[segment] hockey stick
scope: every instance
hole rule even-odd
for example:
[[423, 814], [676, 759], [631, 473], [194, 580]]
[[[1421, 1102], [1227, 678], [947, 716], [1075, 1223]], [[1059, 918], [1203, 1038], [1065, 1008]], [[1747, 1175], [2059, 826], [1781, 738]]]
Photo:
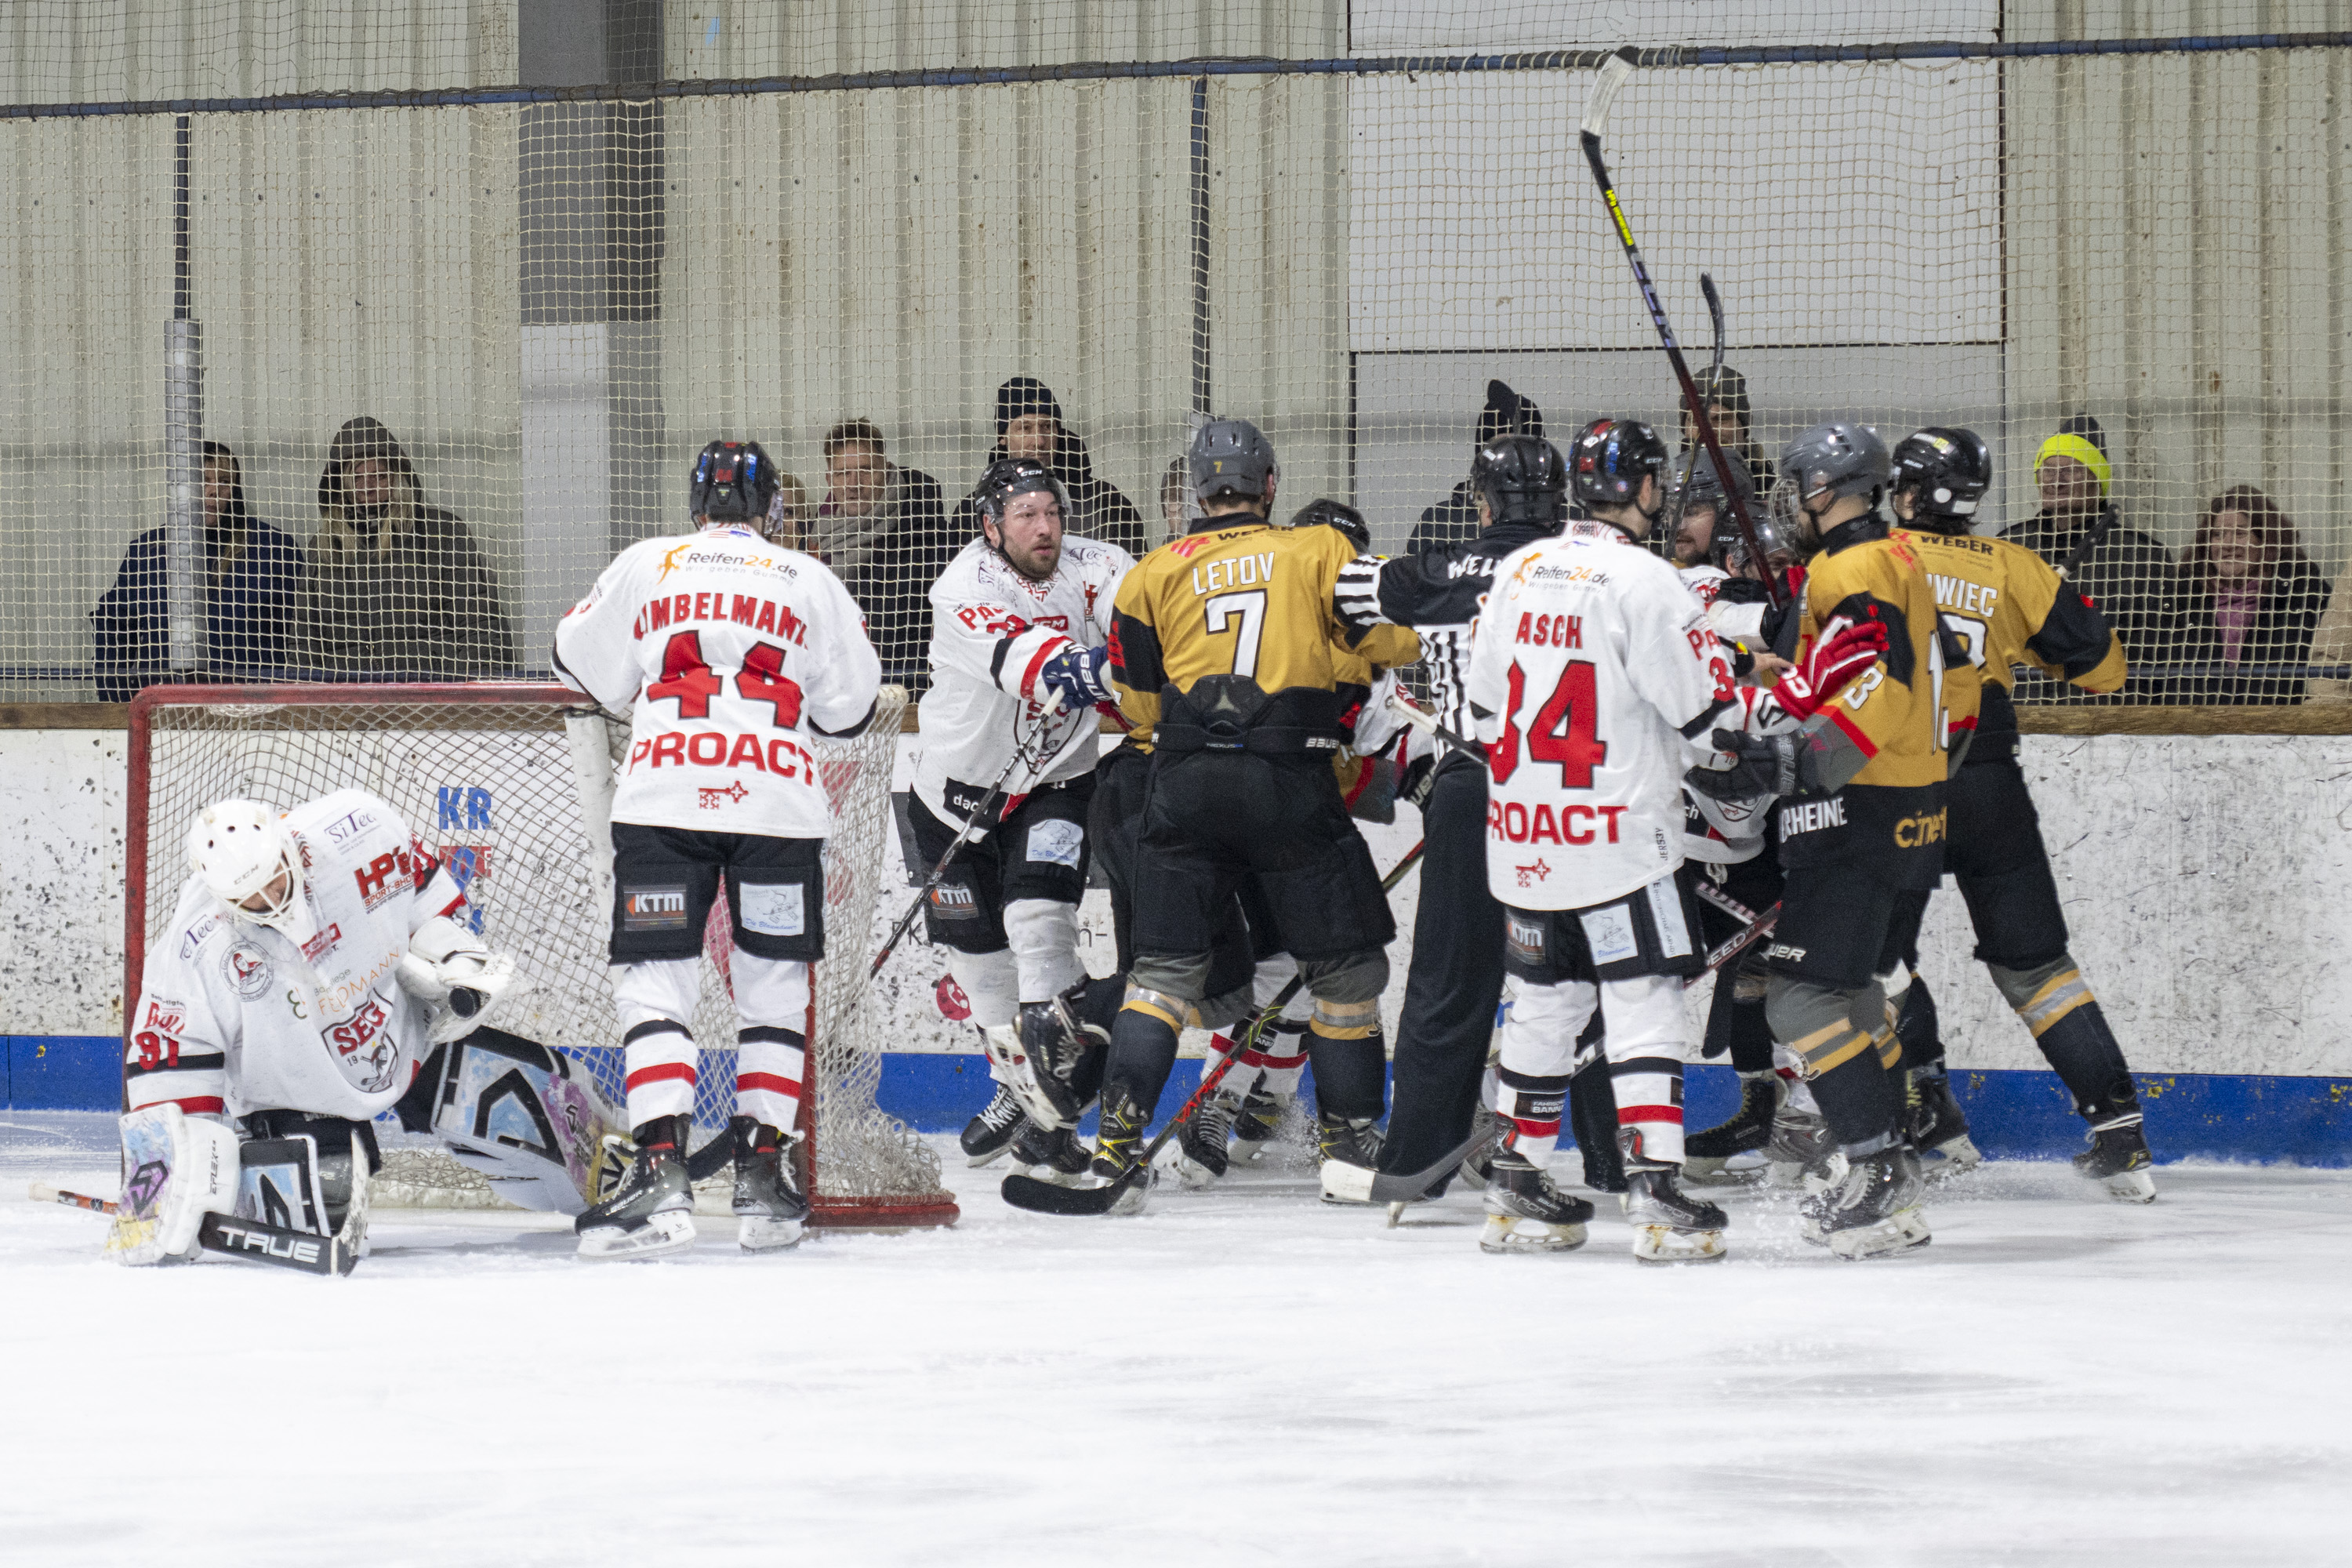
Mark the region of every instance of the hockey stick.
[[1713, 973], [1771, 931], [1777, 923], [1783, 905], [1777, 901], [1759, 915], [1755, 916], [1746, 929], [1731, 937], [1708, 954], [1701, 973], [1685, 981], [1685, 987], [1695, 984], [1707, 974]]
[[53, 1203], [103, 1215], [112, 1215], [118, 1212], [118, 1205], [113, 1202], [59, 1188], [50, 1183], [36, 1180], [29, 1184], [28, 1197], [36, 1203]]
[[1396, 693], [1392, 704], [1410, 725], [1422, 730], [1437, 741], [1468, 756], [1483, 765], [1487, 763], [1487, 752], [1483, 745], [1455, 732], [1413, 703], [1403, 699], [1401, 693]]
[[[1725, 315], [1721, 297], [1711, 276], [1704, 271], [1699, 275], [1701, 288], [1710, 311], [1713, 337], [1710, 379], [1710, 389], [1718, 393], [1726, 350]], [[1685, 447], [1684, 461], [1668, 517], [1666, 532], [1670, 549], [1678, 536], [1685, 512], [1687, 489], [1696, 471], [1697, 447], [1694, 445]], [[1718, 470], [1718, 477], [1728, 489], [1728, 478]]]
[[350, 1275], [359, 1259], [356, 1249], [342, 1232], [331, 1237], [215, 1214], [205, 1215], [197, 1238], [204, 1250], [321, 1276], [338, 1277]]
[[[1305, 983], [1303, 974], [1294, 976], [1253, 1020], [1246, 1034], [1203, 1075], [1199, 1086], [1142, 1151], [1134, 1167], [1115, 1180], [1095, 1187], [1072, 1188], [1044, 1182], [1017, 1172], [1005, 1175], [1000, 1191], [1007, 1205], [1031, 1212], [1066, 1215], [1097, 1215], [1108, 1214], [1132, 1192], [1139, 1195], [1158, 1154], [1215, 1090], [1234, 1064], [1255, 1047], [1265, 1027], [1297, 995]], [[1421, 859], [1425, 845], [1417, 842], [1381, 881], [1382, 894], [1391, 890]]]
[[2097, 545], [2102, 542], [2119, 520], [2120, 512], [2109, 507], [2098, 525], [2087, 532], [2055, 573], [2062, 581], [2070, 583]]
[[[1635, 51], [1629, 47], [1617, 51], [1601, 69], [1580, 122], [1580, 140], [1587, 160], [1696, 428], [1719, 476], [1725, 479], [1726, 498], [1752, 559], [1760, 563], [1768, 560], [1740, 489], [1729, 483], [1730, 467], [1627, 222], [1603, 158], [1601, 133], [1614, 100], [1634, 69]], [[1786, 590], [1768, 574], [1763, 583], [1775, 610], [1786, 605]]]

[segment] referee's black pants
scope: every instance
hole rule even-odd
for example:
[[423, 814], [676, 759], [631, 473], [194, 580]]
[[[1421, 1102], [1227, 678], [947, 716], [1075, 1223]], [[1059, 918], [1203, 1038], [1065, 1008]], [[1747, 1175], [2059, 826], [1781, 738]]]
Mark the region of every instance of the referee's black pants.
[[1424, 840], [1412, 959], [1394, 1047], [1391, 1117], [1381, 1163], [1386, 1172], [1424, 1170], [1469, 1136], [1504, 979], [1505, 910], [1488, 890], [1486, 846], [1486, 773], [1475, 761], [1455, 754], [1444, 759], [1423, 811]]

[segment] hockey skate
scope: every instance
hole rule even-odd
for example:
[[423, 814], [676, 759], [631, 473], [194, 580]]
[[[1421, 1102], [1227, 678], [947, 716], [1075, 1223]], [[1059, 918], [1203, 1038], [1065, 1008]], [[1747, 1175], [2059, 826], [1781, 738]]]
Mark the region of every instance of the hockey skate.
[[1334, 1164], [1351, 1166], [1369, 1173], [1378, 1169], [1381, 1138], [1370, 1118], [1344, 1118], [1326, 1112], [1318, 1115], [1318, 1160], [1322, 1202], [1338, 1205], [1364, 1203], [1369, 1200], [1349, 1195], [1335, 1178]]
[[1562, 1193], [1545, 1172], [1511, 1149], [1496, 1153], [1483, 1199], [1486, 1218], [1479, 1237], [1480, 1250], [1494, 1255], [1570, 1251], [1582, 1247], [1588, 1239], [1587, 1224], [1595, 1212], [1594, 1205], [1586, 1199]]
[[2086, 1136], [2092, 1147], [2073, 1158], [2074, 1168], [2085, 1178], [2102, 1183], [2108, 1194], [2123, 1202], [2151, 1203], [2157, 1195], [2151, 1170], [2153, 1158], [2145, 1139], [2142, 1113], [2136, 1108], [2107, 1121], [2093, 1124]]
[[959, 1142], [972, 1168], [985, 1167], [998, 1158], [1012, 1145], [1028, 1124], [1018, 1096], [1005, 1084], [997, 1083], [991, 1101], [966, 1124]]
[[1013, 1162], [1033, 1178], [1058, 1185], [1075, 1185], [1088, 1170], [1092, 1156], [1069, 1128], [1044, 1130], [1032, 1124], [1025, 1126], [1011, 1146]]
[[1749, 1181], [1761, 1173], [1757, 1169], [1728, 1170], [1727, 1162], [1739, 1155], [1762, 1153], [1770, 1142], [1774, 1119], [1785, 1097], [1785, 1089], [1776, 1071], [1740, 1074], [1741, 1102], [1730, 1118], [1716, 1126], [1686, 1135], [1683, 1181], [1692, 1184], [1736, 1184]]
[[[1481, 1152], [1463, 1161], [1456, 1169], [1455, 1175], [1469, 1190], [1482, 1190], [1492, 1181], [1495, 1163], [1501, 1149], [1498, 1142], [1487, 1145]], [[1486, 1134], [1501, 1120], [1494, 1110], [1482, 1104], [1474, 1110], [1470, 1131], [1475, 1136]]]
[[692, 1216], [694, 1196], [682, 1152], [688, 1120], [682, 1115], [652, 1120], [635, 1130], [635, 1146], [629, 1167], [611, 1198], [586, 1209], [575, 1218], [579, 1258], [598, 1261], [665, 1257], [691, 1249], [697, 1236]]
[[1220, 1093], [1202, 1104], [1179, 1130], [1167, 1155], [1168, 1164], [1187, 1190], [1203, 1189], [1226, 1173], [1228, 1168], [1227, 1134], [1238, 1107], [1234, 1100]]
[[1851, 1162], [1838, 1182], [1804, 1202], [1801, 1208], [1804, 1240], [1828, 1247], [1836, 1256], [1851, 1260], [1894, 1255], [1927, 1245], [1932, 1238], [1920, 1205], [1923, 1185], [1917, 1156], [1907, 1145], [1898, 1144]]
[[1017, 1025], [1020, 1042], [1033, 1067], [1035, 1087], [1052, 1110], [1051, 1124], [1073, 1126], [1085, 1108], [1072, 1084], [1075, 1072], [1081, 1057], [1097, 1043], [1094, 1033], [1079, 1026], [1069, 994], [1041, 1003], [1022, 1004]]
[[1727, 1254], [1724, 1232], [1728, 1222], [1723, 1209], [1681, 1192], [1675, 1164], [1644, 1157], [1640, 1129], [1629, 1127], [1621, 1130], [1617, 1140], [1628, 1187], [1620, 1203], [1627, 1222], [1634, 1228], [1633, 1256], [1640, 1262], [1658, 1264], [1696, 1263], [1720, 1261]]
[[1150, 1119], [1150, 1111], [1137, 1104], [1123, 1086], [1108, 1083], [1102, 1091], [1098, 1131], [1089, 1169], [1105, 1185], [1135, 1176], [1109, 1212], [1129, 1215], [1141, 1210], [1154, 1176], [1148, 1171], [1139, 1172], [1144, 1131]]
[[1828, 1161], [1836, 1152], [1835, 1142], [1824, 1118], [1816, 1110], [1794, 1110], [1785, 1100], [1775, 1113], [1766, 1149], [1768, 1184], [1774, 1188], [1790, 1189], [1805, 1185], [1809, 1172], [1818, 1179], [1825, 1174]]
[[1906, 1111], [1909, 1141], [1919, 1157], [1925, 1180], [1941, 1181], [1974, 1169], [1983, 1158], [1969, 1135], [1969, 1125], [1952, 1093], [1948, 1074], [1941, 1065], [1912, 1069], [1908, 1076]]
[[1228, 1152], [1228, 1164], [1254, 1164], [1261, 1156], [1266, 1145], [1274, 1141], [1282, 1112], [1282, 1100], [1261, 1084], [1245, 1094], [1233, 1118]]
[[739, 1219], [738, 1244], [747, 1251], [777, 1250], [798, 1244], [810, 1205], [801, 1184], [791, 1144], [781, 1140], [776, 1130], [763, 1125], [750, 1117], [737, 1117], [731, 1126], [736, 1146], [731, 1209]]

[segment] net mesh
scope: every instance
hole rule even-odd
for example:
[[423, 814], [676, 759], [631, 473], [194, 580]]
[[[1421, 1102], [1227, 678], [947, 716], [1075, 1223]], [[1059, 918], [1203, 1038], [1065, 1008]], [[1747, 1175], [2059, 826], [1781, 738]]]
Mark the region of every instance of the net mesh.
[[[173, 700], [152, 703], [145, 730], [146, 852], [134, 858], [130, 884], [148, 942], [162, 940], [186, 875], [184, 831], [197, 810], [224, 798], [251, 798], [284, 810], [341, 788], [363, 788], [393, 805], [423, 844], [467, 880], [469, 902], [492, 949], [513, 955], [525, 989], [501, 1011], [498, 1026], [567, 1053], [615, 1107], [624, 1101], [618, 1023], [604, 949], [609, 923], [564, 722], [583, 699], [541, 689], [365, 689], [309, 693], [299, 702]], [[909, 1213], [943, 1203], [937, 1156], [876, 1103], [882, 1056], [863, 961], [887, 856], [888, 786], [905, 693], [887, 688], [873, 727], [851, 742], [808, 737], [835, 818], [825, 849], [826, 922], [840, 959], [816, 965], [815, 1026], [806, 1081], [814, 1087], [814, 1194], [820, 1218]], [[732, 1115], [736, 1021], [724, 974], [728, 924], [722, 894], [692, 1030], [702, 1050], [694, 1120], [707, 1137]], [[404, 1148], [388, 1162], [385, 1200], [436, 1205], [488, 1202], [488, 1184], [445, 1156]], [[607, 758], [617, 761], [627, 726], [594, 715]]]
[[[1326, 493], [1355, 502], [1387, 551], [1463, 518], [1458, 489], [1482, 423], [1535, 410], [1555, 440], [1604, 412], [1678, 426], [1674, 386], [1583, 165], [1574, 132], [1601, 47], [1656, 50], [1617, 103], [1606, 147], [1628, 213], [1695, 363], [1707, 353], [1700, 271], [1721, 283], [1749, 440], [1764, 455], [1820, 418], [1972, 426], [1990, 441], [2000, 475], [1982, 518], [2062, 559], [2114, 507], [2082, 579], [2125, 631], [2136, 701], [2276, 701], [2352, 692], [2352, 595], [2330, 595], [2347, 554], [2347, 40], [2284, 31], [2352, 25], [2345, 0], [2155, 0], [2005, 13], [1993, 0], [1888, 7], [1585, 0], [1565, 5], [921, 3], [738, 7], [441, 0], [361, 10], [320, 0], [18, 6], [0, 31], [0, 694], [120, 699], [162, 670], [456, 679], [543, 669], [553, 623], [620, 547], [680, 527], [688, 459], [714, 436], [758, 438], [792, 474], [794, 523], [858, 595], [893, 679], [923, 686], [928, 583], [971, 530], [959, 507], [1013, 416], [1053, 411], [1043, 443], [1074, 484], [1083, 528], [1140, 548], [1166, 536], [1163, 478], [1201, 413], [1255, 418], [1282, 455], [1282, 511]], [[2044, 503], [2038, 458], [2069, 422], [2098, 458]], [[236, 458], [245, 506], [204, 495], [201, 441]]]

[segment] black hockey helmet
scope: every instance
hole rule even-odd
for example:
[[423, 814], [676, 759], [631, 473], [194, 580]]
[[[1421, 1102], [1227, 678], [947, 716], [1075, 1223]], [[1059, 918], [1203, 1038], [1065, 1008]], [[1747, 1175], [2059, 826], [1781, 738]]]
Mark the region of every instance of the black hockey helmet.
[[[1770, 573], [1776, 575], [1804, 558], [1804, 553], [1794, 545], [1794, 524], [1779, 498], [1789, 493], [1783, 489], [1775, 491], [1775, 504], [1769, 508], [1751, 506], [1748, 512], [1759, 545], [1767, 558]], [[1709, 557], [1712, 563], [1735, 576], [1747, 574], [1751, 553], [1736, 518], [1724, 510], [1716, 518], [1710, 542]]]
[[1034, 492], [1049, 493], [1057, 502], [1066, 528], [1072, 522], [1072, 505], [1066, 487], [1046, 465], [1032, 458], [1005, 458], [991, 463], [971, 496], [978, 514], [985, 521], [996, 521], [1001, 528], [1006, 506], [1018, 495]]
[[1654, 428], [1643, 421], [1606, 416], [1591, 421], [1578, 433], [1570, 459], [1573, 496], [1579, 505], [1587, 508], [1618, 508], [1634, 504], [1644, 476], [1662, 479], [1669, 461], [1667, 448]]
[[1891, 460], [1882, 437], [1869, 425], [1832, 420], [1815, 426], [1801, 434], [1785, 447], [1779, 466], [1796, 506], [1801, 510], [1806, 500], [1826, 489], [1834, 497], [1882, 493], [1890, 480]]
[[[1710, 455], [1703, 448], [1695, 455], [1690, 478], [1684, 486], [1681, 500], [1684, 510], [1701, 506], [1716, 511], [1718, 528], [1727, 521], [1727, 489]], [[1745, 462], [1735, 453], [1726, 452], [1726, 460], [1731, 469], [1732, 489], [1745, 503], [1752, 515], [1759, 506], [1751, 477]]]
[[1468, 478], [1472, 494], [1487, 501], [1492, 522], [1536, 521], [1553, 528], [1559, 523], [1568, 480], [1565, 463], [1558, 448], [1538, 435], [1505, 432], [1479, 446]]
[[1274, 448], [1257, 426], [1244, 419], [1215, 419], [1202, 425], [1194, 434], [1187, 456], [1194, 493], [1203, 503], [1228, 493], [1248, 500], [1265, 500], [1273, 485], [1278, 481], [1279, 469]]
[[1927, 427], [1903, 439], [1892, 455], [1894, 489], [1913, 492], [1914, 520], [1931, 529], [1941, 525], [1957, 533], [1966, 531], [1992, 478], [1990, 455], [1986, 442], [1974, 431], [1959, 427]]
[[776, 470], [760, 444], [722, 439], [710, 441], [697, 457], [690, 483], [689, 515], [718, 522], [749, 522], [763, 529], [778, 487]]
[[1293, 528], [1326, 526], [1335, 529], [1349, 539], [1360, 552], [1370, 550], [1370, 533], [1368, 522], [1361, 512], [1352, 507], [1330, 498], [1319, 498], [1299, 510], [1290, 521]]

